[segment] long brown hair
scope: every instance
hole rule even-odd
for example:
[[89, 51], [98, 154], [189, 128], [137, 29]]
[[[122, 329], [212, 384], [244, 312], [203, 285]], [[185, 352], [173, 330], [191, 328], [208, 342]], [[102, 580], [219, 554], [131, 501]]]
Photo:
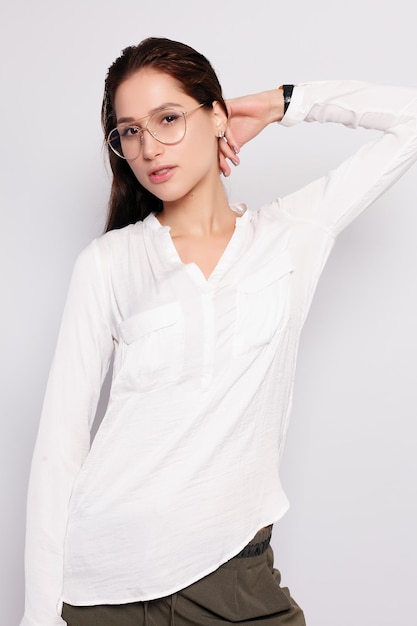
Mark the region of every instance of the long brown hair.
[[[150, 37], [142, 41], [138, 46], [128, 46], [109, 68], [106, 79], [101, 116], [105, 139], [117, 123], [114, 108], [114, 103], [116, 91], [120, 84], [140, 69], [148, 66], [168, 74], [178, 81], [185, 93], [201, 103], [207, 108], [211, 108], [213, 101], [218, 101], [227, 115], [227, 108], [222, 95], [222, 90], [215, 72], [207, 58], [189, 46], [182, 43], [163, 38]], [[120, 158], [107, 146], [109, 160], [113, 176], [105, 231], [120, 228], [143, 219], [152, 212], [157, 213], [162, 210], [162, 201], [148, 191], [138, 182], [127, 161]]]

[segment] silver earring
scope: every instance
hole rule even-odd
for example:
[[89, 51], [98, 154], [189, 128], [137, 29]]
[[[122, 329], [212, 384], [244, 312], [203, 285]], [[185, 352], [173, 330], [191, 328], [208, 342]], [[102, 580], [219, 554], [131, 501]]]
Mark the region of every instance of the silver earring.
[[223, 131], [219, 131], [217, 135], [218, 138], [223, 138], [225, 136], [225, 132]]

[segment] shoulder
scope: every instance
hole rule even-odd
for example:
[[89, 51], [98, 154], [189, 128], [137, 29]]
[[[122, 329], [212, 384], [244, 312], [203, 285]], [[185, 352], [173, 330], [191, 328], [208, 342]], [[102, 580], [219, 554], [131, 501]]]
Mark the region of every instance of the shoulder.
[[126, 226], [122, 228], [109, 231], [92, 240], [81, 253], [81, 255], [93, 256], [95, 254], [105, 257], [121, 250], [127, 250], [131, 242], [139, 237], [143, 231], [143, 222], [140, 221]]
[[284, 209], [285, 203], [282, 198], [278, 198], [255, 209], [251, 211], [253, 224], [254, 223], [258, 229], [259, 227], [270, 228], [275, 226], [281, 225], [290, 221], [290, 217]]
[[137, 223], [131, 224], [119, 229], [110, 230], [94, 240], [93, 240], [92, 244], [96, 246], [101, 250], [119, 248], [117, 247], [123, 246], [133, 238], [136, 238], [143, 230], [143, 221], [138, 221]]
[[128, 260], [132, 247], [132, 243], [138, 239], [143, 229], [143, 222], [138, 222], [122, 228], [109, 231], [95, 238], [81, 250], [76, 260], [74, 271], [78, 274], [82, 273], [89, 274], [96, 272], [105, 273], [108, 268], [114, 264], [115, 258], [119, 261], [124, 258]]

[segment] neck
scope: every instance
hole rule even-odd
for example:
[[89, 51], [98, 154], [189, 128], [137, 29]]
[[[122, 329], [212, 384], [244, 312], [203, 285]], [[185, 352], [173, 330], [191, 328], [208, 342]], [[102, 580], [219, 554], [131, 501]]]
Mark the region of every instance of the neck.
[[209, 190], [195, 189], [186, 196], [175, 202], [164, 202], [162, 211], [158, 216], [158, 220], [164, 225], [170, 226], [172, 236], [192, 235], [202, 237], [213, 235], [224, 229], [230, 222], [234, 222], [236, 217], [230, 208], [224, 188], [219, 178], [218, 185], [211, 186]]

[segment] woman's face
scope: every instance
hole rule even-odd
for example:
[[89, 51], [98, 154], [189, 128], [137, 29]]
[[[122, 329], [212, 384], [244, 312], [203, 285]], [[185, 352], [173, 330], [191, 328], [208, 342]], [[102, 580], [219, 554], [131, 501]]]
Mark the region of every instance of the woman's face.
[[145, 130], [133, 139], [141, 144], [138, 156], [128, 162], [139, 182], [148, 190], [164, 202], [176, 202], [193, 193], [198, 188], [210, 187], [215, 181], [219, 182], [218, 149], [217, 134], [219, 130], [221, 114], [218, 105], [211, 109], [197, 108], [200, 103], [182, 91], [177, 81], [168, 74], [149, 68], [138, 71], [120, 85], [115, 93], [115, 110], [118, 124], [125, 119], [129, 124], [139, 120], [138, 127], [145, 128], [148, 119], [141, 119], [166, 106], [182, 111], [192, 111], [186, 117], [186, 133], [182, 140], [174, 144], [162, 144]]

